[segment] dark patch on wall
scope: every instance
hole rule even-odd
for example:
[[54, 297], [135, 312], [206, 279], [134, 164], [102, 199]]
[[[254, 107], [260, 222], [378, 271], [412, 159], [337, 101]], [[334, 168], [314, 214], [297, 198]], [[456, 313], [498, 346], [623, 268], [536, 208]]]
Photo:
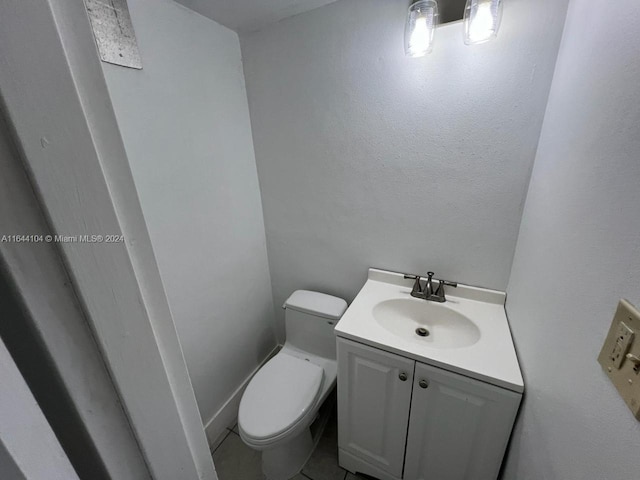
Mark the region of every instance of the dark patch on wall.
[[0, 335], [62, 447], [79, 477], [84, 480], [110, 480], [106, 469], [86, 429], [82, 420], [78, 414], [56, 369], [18, 294], [1, 261], [0, 264]]

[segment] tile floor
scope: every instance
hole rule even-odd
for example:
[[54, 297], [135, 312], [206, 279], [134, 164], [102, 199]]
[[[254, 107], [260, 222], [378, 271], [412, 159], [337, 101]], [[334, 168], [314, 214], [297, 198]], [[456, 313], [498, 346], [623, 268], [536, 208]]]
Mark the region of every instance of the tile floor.
[[[222, 434], [211, 447], [215, 466], [220, 480], [265, 480], [261, 470], [260, 452], [251, 449], [243, 443], [238, 434], [236, 426]], [[300, 474], [292, 480], [365, 480], [371, 478], [358, 475], [354, 475], [339, 467], [338, 462], [337, 431], [336, 413], [334, 411], [314, 452]]]

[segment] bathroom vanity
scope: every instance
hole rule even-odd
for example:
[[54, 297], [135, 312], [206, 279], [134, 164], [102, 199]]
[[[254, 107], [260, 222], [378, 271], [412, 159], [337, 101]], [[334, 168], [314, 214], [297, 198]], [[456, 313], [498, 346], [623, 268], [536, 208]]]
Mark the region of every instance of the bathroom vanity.
[[353, 472], [360, 472], [384, 480], [496, 480], [521, 400], [524, 387], [504, 308], [505, 293], [463, 285], [454, 290], [446, 286], [446, 303], [437, 303], [410, 296], [414, 281], [396, 273], [370, 269], [367, 282], [337, 325], [339, 457], [341, 466]]

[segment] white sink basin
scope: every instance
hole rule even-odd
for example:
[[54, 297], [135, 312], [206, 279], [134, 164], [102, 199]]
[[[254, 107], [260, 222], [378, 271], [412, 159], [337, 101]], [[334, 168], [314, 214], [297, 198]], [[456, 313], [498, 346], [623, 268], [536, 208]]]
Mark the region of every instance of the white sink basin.
[[393, 299], [381, 301], [375, 305], [372, 311], [374, 319], [385, 329], [393, 335], [434, 348], [459, 348], [471, 346], [480, 340], [480, 330], [471, 319], [442, 305], [420, 299], [408, 298], [406, 299]]
[[[335, 327], [335, 335], [409, 358], [521, 393], [524, 386], [504, 307], [506, 296], [504, 292], [469, 286], [459, 283], [457, 288], [445, 287], [447, 301], [442, 304], [411, 297], [413, 280], [405, 279], [403, 274], [374, 269], [370, 269], [367, 281]], [[420, 336], [415, 331], [420, 328], [426, 329], [425, 336]]]

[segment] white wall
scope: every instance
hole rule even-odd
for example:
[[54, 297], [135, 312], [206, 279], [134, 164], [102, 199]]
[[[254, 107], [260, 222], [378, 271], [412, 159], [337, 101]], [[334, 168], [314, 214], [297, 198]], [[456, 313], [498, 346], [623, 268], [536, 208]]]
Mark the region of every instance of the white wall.
[[228, 0], [227, 0], [176, 0], [180, 3], [195, 11], [200, 13], [236, 31], [255, 31], [280, 20], [312, 9], [336, 0]]
[[403, 35], [407, 0], [343, 0], [280, 22], [261, 31], [241, 37], [244, 64], [265, 219], [274, 298], [277, 306], [296, 288], [319, 289], [351, 300], [364, 282], [368, 266], [420, 273], [432, 269], [445, 278], [505, 290], [512, 262], [525, 194], [538, 139], [562, 28], [567, 1], [549, 0], [537, 1], [513, 0], [505, 3], [503, 26], [497, 41], [469, 48], [463, 44], [461, 23], [439, 28], [433, 54], [419, 60], [404, 57]]
[[169, 0], [128, 0], [144, 66], [141, 71], [103, 64], [104, 70], [161, 273], [203, 419], [206, 423], [275, 345], [273, 326], [273, 309], [262, 213], [238, 38], [234, 32]]
[[596, 361], [619, 299], [623, 297], [640, 307], [640, 95], [640, 44], [637, 40], [640, 10], [636, 0], [620, 0], [612, 10], [606, 2], [572, 0], [558, 59], [509, 284], [507, 307], [528, 390], [522, 416], [515, 432], [505, 480], [611, 480], [639, 478], [640, 424], [635, 420]]

